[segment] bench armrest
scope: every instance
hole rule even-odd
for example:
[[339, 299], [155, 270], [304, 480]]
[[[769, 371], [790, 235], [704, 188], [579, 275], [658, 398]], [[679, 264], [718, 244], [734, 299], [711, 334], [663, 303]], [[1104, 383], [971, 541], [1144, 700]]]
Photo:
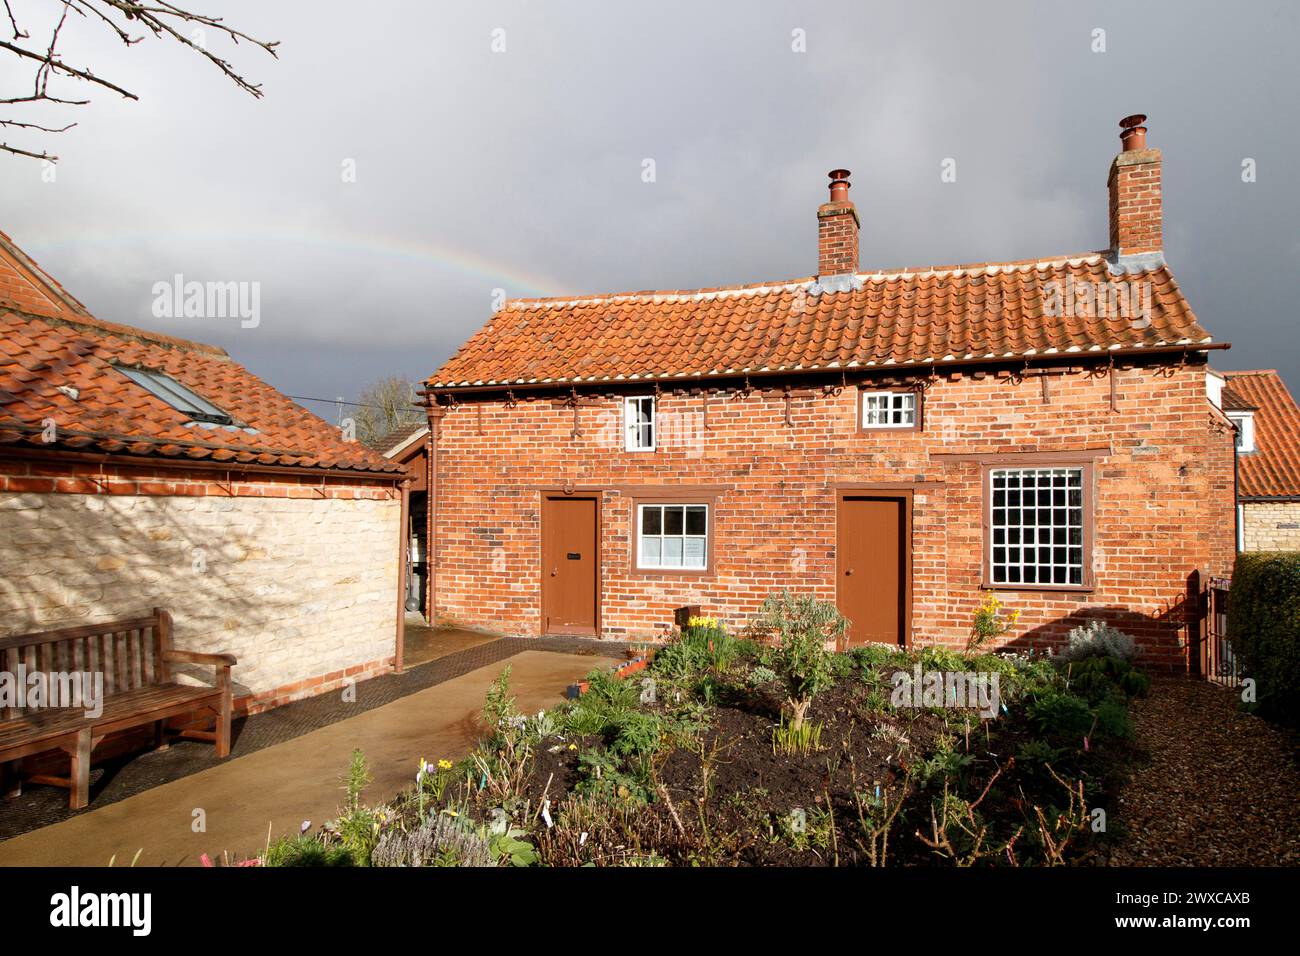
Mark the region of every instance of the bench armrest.
[[162, 652], [163, 659], [170, 662], [202, 664], [208, 664], [218, 667], [227, 667], [237, 665], [237, 659], [234, 655], [226, 653], [208, 653], [188, 651], [173, 649], [167, 649]]

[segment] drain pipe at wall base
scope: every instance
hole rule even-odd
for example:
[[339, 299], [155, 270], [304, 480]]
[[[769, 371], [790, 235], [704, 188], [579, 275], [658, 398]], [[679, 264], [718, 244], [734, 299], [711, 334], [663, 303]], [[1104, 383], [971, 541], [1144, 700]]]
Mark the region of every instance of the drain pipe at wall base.
[[406, 478], [400, 485], [400, 505], [398, 559], [397, 615], [395, 649], [393, 668], [394, 673], [402, 673], [404, 664], [405, 604], [408, 587], [409, 561], [409, 519], [410, 479]]

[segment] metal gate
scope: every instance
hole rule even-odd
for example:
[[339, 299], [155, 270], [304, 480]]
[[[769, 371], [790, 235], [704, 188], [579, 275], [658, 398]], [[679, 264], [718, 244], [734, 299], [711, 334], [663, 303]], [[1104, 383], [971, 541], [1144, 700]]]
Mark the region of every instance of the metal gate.
[[1227, 621], [1231, 579], [1211, 577], [1204, 593], [1201, 620], [1196, 632], [1198, 645], [1193, 658], [1201, 675], [1212, 681], [1231, 687], [1241, 685], [1240, 661], [1234, 653], [1228, 635]]

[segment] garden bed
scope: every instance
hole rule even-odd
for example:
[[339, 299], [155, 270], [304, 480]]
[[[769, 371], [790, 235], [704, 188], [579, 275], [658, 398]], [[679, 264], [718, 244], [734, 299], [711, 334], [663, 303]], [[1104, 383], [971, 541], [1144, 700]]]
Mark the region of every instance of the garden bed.
[[[1051, 865], [1087, 863], [1104, 853], [1117, 784], [1132, 752], [1128, 699], [1146, 692], [1147, 679], [1098, 642], [1071, 661], [870, 646], [835, 655], [821, 649], [839, 622], [833, 609], [785, 596], [773, 644], [738, 640], [709, 620], [694, 621], [641, 672], [622, 680], [604, 668], [588, 675], [585, 694], [551, 711], [527, 717], [514, 712], [507, 668], [488, 695], [483, 717], [494, 732], [465, 761], [422, 765], [414, 788], [383, 808], [363, 806], [364, 767], [354, 766], [347, 804], [334, 824], [273, 853], [277, 863], [320, 862], [320, 846], [334, 854], [333, 861], [393, 865], [853, 865]], [[915, 680], [916, 694], [899, 689]]]

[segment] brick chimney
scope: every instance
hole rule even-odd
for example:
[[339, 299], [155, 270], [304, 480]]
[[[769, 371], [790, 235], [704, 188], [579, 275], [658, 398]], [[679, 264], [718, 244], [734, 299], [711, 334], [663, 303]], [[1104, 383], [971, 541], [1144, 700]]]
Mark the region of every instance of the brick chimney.
[[1162, 249], [1161, 151], [1146, 146], [1146, 115], [1135, 114], [1120, 121], [1122, 150], [1113, 162], [1108, 176], [1110, 244], [1111, 251], [1120, 256], [1157, 252]]
[[844, 168], [830, 171], [830, 200], [818, 208], [819, 238], [819, 253], [818, 276], [848, 275], [857, 272], [859, 265], [859, 236], [860, 222], [854, 205], [848, 198], [850, 172]]

